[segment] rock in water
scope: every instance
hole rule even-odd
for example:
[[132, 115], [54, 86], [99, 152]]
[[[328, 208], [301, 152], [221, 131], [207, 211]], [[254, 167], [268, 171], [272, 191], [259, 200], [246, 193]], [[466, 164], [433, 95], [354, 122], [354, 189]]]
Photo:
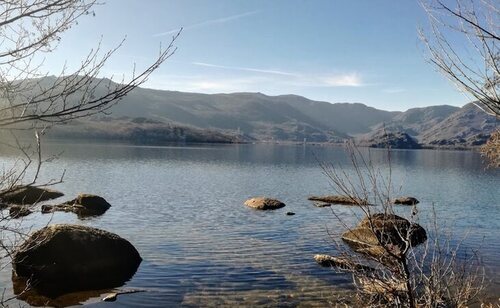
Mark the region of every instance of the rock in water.
[[111, 293], [107, 294], [104, 298], [103, 296], [102, 301], [111, 302], [112, 302], [116, 301], [118, 294], [119, 293]]
[[322, 254], [318, 254], [314, 256], [315, 261], [320, 265], [324, 267], [335, 267], [341, 269], [354, 271], [361, 272], [373, 272], [376, 270], [369, 266], [353, 262], [353, 261], [348, 258], [344, 257], [336, 257]]
[[329, 206], [332, 204], [356, 205], [369, 205], [367, 201], [368, 200], [364, 200], [354, 197], [347, 196], [341, 195], [329, 195], [325, 196], [311, 196], [307, 199], [314, 202], [316, 206], [320, 207]]
[[19, 205], [11, 205], [9, 209], [9, 213], [10, 217], [15, 219], [17, 218], [21, 218], [29, 215], [32, 213], [33, 213], [27, 206]]
[[38, 187], [19, 185], [7, 190], [0, 192], [0, 198], [4, 203], [15, 204], [25, 204], [29, 205], [48, 200], [55, 199], [64, 195], [64, 194], [58, 191]]
[[111, 206], [105, 199], [101, 197], [96, 195], [86, 194], [80, 194], [74, 199], [58, 205], [42, 205], [42, 213], [51, 213], [57, 211], [70, 212], [74, 212], [80, 217], [92, 216], [101, 215], [105, 213]]
[[410, 205], [415, 205], [419, 203], [419, 200], [413, 197], [409, 197], [408, 196], [404, 197], [399, 197], [393, 200], [393, 204]]
[[139, 254], [132, 244], [119, 236], [106, 231], [85, 226], [62, 224], [46, 227], [32, 234], [15, 252], [12, 263], [15, 274], [21, 277], [30, 278], [32, 286], [41, 294], [51, 297], [56, 297], [67, 292], [102, 289], [117, 287], [122, 285], [133, 276], [142, 260]]
[[276, 199], [261, 197], [255, 197], [257, 198], [252, 198], [246, 201], [245, 202], [244, 204], [255, 209], [262, 210], [271, 210], [278, 209], [286, 206], [285, 205], [284, 203]]
[[111, 205], [103, 198], [99, 196], [95, 195], [87, 194], [81, 194], [77, 196], [77, 197], [74, 201], [75, 204], [83, 206], [86, 210], [87, 211], [92, 212], [98, 214], [102, 214], [109, 209]]
[[405, 218], [392, 214], [377, 213], [363, 219], [356, 228], [349, 230], [342, 235], [342, 240], [348, 244], [354, 251], [377, 257], [383, 256], [386, 252], [383, 246], [388, 249], [394, 254], [399, 254], [406, 245], [402, 237], [409, 240], [411, 246], [416, 246], [426, 241], [427, 237], [425, 229], [416, 223], [411, 223]]
[[317, 207], [329, 207], [333, 204], [329, 203], [320, 201], [313, 201], [313, 204]]

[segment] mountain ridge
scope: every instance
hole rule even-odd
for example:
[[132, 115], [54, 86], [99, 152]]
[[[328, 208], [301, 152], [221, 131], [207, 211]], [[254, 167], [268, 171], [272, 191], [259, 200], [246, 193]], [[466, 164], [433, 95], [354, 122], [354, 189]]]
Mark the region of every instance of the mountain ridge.
[[[445, 105], [411, 108], [405, 111], [386, 111], [360, 103], [334, 103], [313, 100], [294, 94], [287, 94], [272, 96], [257, 92], [245, 92], [210, 94], [152, 89], [139, 87], [132, 91], [110, 110], [115, 122], [106, 126], [95, 117], [78, 123], [96, 130], [94, 135], [105, 135], [111, 139], [114, 133], [104, 134], [105, 129], [113, 131], [122, 138], [126, 138], [134, 128], [147, 136], [160, 136], [162, 132], [175, 137], [172, 128], [185, 129], [203, 140], [211, 140], [199, 130], [211, 131], [216, 140], [249, 140], [261, 142], [285, 141], [290, 142], [317, 142], [336, 143], [351, 139], [370, 139], [370, 136], [380, 136], [382, 131], [407, 134], [423, 145], [478, 145], [497, 127], [497, 121], [494, 117], [488, 116], [471, 104], [460, 107]], [[164, 124], [139, 123], [133, 119], [148, 119]], [[72, 135], [64, 127], [57, 128], [59, 135]], [[50, 84], [53, 79], [44, 79], [42, 83]], [[145, 132], [149, 129], [154, 129], [154, 132]], [[128, 125], [128, 133], [124, 133]], [[72, 128], [73, 134], [77, 131]]]

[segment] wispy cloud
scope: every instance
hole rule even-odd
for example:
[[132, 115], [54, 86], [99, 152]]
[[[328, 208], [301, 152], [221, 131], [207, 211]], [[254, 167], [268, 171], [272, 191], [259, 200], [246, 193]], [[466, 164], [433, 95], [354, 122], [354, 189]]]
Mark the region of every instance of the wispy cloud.
[[354, 81], [347, 78], [351, 75], [330, 75], [327, 77], [318, 77], [309, 75], [305, 76], [300, 75], [296, 76], [264, 74], [218, 76], [202, 74], [198, 75], [167, 75], [157, 76], [148, 81], [147, 87], [191, 92], [214, 93], [247, 92], [264, 92], [272, 94], [295, 93], [301, 89], [329, 88], [344, 87], [362, 87], [368, 85], [363, 83], [359, 76]]
[[200, 62], [190, 62], [194, 65], [218, 69], [239, 71], [275, 75], [281, 79], [279, 80], [275, 79], [274, 83], [291, 84], [303, 87], [357, 87], [366, 86], [362, 79], [361, 75], [355, 72], [331, 74], [324, 76], [320, 76], [303, 73], [299, 73], [273, 69], [268, 69], [233, 66], [229, 66]]
[[407, 90], [400, 88], [386, 88], [388, 89], [383, 89], [382, 92], [390, 94], [395, 94], [404, 92]]
[[[194, 24], [185, 26], [182, 27], [184, 31], [187, 30], [198, 28], [211, 25], [214, 24], [219, 24], [228, 22], [232, 21], [249, 16], [253, 15], [259, 12], [260, 11], [251, 11], [243, 13], [214, 19], [213, 19]], [[164, 32], [153, 34], [153, 37], [158, 37], [162, 36], [175, 34], [179, 32], [181, 28], [180, 27], [178, 28], [172, 29]]]
[[162, 89], [168, 89], [182, 91], [207, 93], [238, 92], [250, 91], [257, 92], [260, 88], [262, 91], [264, 86], [271, 84], [273, 78], [261, 77], [254, 77], [224, 78], [215, 78], [202, 75], [161, 75], [151, 79], [147, 83], [147, 87]]
[[331, 76], [322, 79], [326, 86], [336, 87], [359, 87], [364, 85], [361, 76], [357, 73], [350, 73], [346, 74], [342, 74]]
[[257, 68], [242, 67], [238, 67], [219, 65], [207, 63], [199, 62], [192, 62], [193, 65], [208, 67], [223, 69], [232, 70], [233, 70], [262, 73], [266, 74], [270, 74], [288, 76], [299, 77], [299, 74], [292, 73], [278, 70], [263, 69]]

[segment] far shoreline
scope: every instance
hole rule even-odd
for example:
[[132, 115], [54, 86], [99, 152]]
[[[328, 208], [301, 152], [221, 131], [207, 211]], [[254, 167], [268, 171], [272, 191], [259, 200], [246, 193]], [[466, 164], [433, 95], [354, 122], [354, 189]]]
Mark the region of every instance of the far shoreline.
[[[310, 142], [286, 141], [268, 141], [264, 140], [256, 141], [245, 141], [223, 142], [219, 141], [207, 142], [173, 141], [153, 141], [151, 140], [141, 141], [133, 139], [113, 138], [66, 138], [50, 137], [48, 136], [44, 139], [49, 142], [67, 142], [80, 144], [81, 143], [107, 144], [137, 146], [156, 146], [160, 147], [165, 146], [185, 146], [208, 145], [275, 145], [298, 146], [331, 147], [345, 147], [348, 142]], [[390, 150], [419, 150], [470, 151], [475, 152], [479, 150], [481, 146], [443, 146], [421, 145], [421, 148], [407, 148], [391, 147]], [[356, 147], [368, 149], [378, 149], [382, 150], [388, 148], [378, 147], [373, 147], [360, 144], [356, 144]]]

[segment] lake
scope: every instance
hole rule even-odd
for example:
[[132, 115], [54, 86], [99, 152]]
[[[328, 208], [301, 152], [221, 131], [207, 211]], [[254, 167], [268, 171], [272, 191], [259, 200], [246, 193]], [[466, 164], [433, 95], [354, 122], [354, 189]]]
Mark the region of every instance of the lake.
[[[148, 292], [123, 295], [114, 303], [101, 303], [98, 294], [83, 301], [88, 305], [103, 306], [236, 306], [295, 306], [299, 305], [324, 307], [333, 303], [351, 289], [350, 276], [336, 273], [315, 263], [313, 256], [318, 253], [336, 254], [336, 248], [330, 234], [340, 234], [344, 228], [332, 213], [332, 209], [350, 225], [356, 223], [356, 210], [346, 206], [317, 208], [306, 198], [310, 195], [334, 194], [318, 162], [332, 162], [352, 171], [344, 149], [339, 147], [288, 145], [207, 145], [179, 146], [138, 146], [121, 144], [88, 143], [76, 144], [51, 142], [44, 145], [44, 156], [63, 152], [59, 158], [46, 164], [41, 180], [57, 179], [65, 169], [64, 183], [53, 187], [67, 194], [61, 200], [69, 200], [81, 192], [102, 195], [112, 206], [103, 216], [80, 220], [72, 213], [56, 213], [52, 216], [36, 213], [25, 218], [21, 225], [25, 230], [40, 228], [50, 221], [84, 224], [114, 232], [132, 242], [144, 259], [136, 274], [123, 288], [142, 288]], [[440, 225], [452, 231], [455, 242], [467, 236], [463, 247], [480, 248], [490, 282], [488, 289], [490, 297], [500, 293], [500, 205], [500, 171], [486, 170], [480, 154], [468, 151], [396, 150], [391, 153], [391, 166], [396, 195], [416, 196], [421, 202], [418, 206], [422, 226], [428, 226], [433, 207]], [[244, 206], [243, 202], [253, 196], [272, 196], [286, 203], [287, 207], [274, 211], [256, 211]], [[388, 170], [385, 150], [371, 150], [370, 154], [375, 165], [383, 172]], [[0, 288], [7, 288], [6, 295], [11, 294], [10, 268], [0, 271]], [[5, 165], [15, 159], [7, 153], [1, 157]], [[397, 211], [407, 215], [412, 207], [399, 207]], [[286, 211], [293, 211], [297, 215], [287, 216]]]

